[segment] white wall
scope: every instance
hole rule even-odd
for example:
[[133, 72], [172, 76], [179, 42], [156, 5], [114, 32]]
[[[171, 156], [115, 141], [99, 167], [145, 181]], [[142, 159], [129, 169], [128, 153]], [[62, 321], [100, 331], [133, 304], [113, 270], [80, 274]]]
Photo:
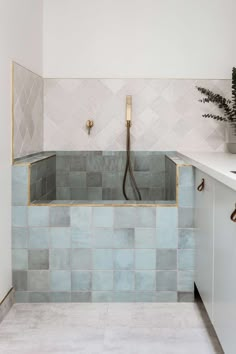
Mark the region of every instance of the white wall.
[[0, 234], [0, 302], [12, 286], [11, 263], [11, 61], [14, 60], [41, 75], [42, 71], [42, 0], [0, 0], [0, 95], [1, 99], [0, 110], [1, 123], [0, 136]]
[[230, 78], [233, 61], [233, 0], [118, 0], [44, 0], [44, 76], [49, 78], [96, 78], [142, 77], [187, 78]]

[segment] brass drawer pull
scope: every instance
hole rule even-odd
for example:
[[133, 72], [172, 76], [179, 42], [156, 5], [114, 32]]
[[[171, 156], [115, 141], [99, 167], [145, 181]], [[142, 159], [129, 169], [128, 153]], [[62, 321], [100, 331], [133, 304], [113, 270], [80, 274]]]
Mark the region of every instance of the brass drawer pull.
[[235, 209], [231, 215], [231, 220], [234, 222], [236, 222], [236, 203], [235, 205]]
[[198, 191], [200, 192], [204, 189], [205, 185], [205, 179], [203, 178], [201, 183], [197, 188]]

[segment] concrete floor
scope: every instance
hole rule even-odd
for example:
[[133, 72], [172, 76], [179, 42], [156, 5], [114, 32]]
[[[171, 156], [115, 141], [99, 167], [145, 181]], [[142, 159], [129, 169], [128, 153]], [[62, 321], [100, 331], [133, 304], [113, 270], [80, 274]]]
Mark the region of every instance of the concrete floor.
[[68, 304], [15, 304], [4, 320], [0, 325], [0, 354], [38, 354], [51, 353], [64, 354], [68, 353], [89, 354], [214, 354], [223, 354], [218, 342], [204, 313], [196, 303], [171, 303], [166, 304], [154, 303], [139, 303], [121, 304], [113, 303], [105, 304], [72, 303]]

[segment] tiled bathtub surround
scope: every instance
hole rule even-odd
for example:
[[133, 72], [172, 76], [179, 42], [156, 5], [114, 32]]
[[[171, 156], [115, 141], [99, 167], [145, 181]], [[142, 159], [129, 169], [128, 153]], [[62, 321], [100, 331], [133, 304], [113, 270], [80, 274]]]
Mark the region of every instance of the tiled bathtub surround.
[[18, 158], [30, 154], [42, 151], [43, 149], [43, 78], [37, 75], [23, 67], [15, 63], [13, 65], [13, 98], [14, 96], [13, 104], [14, 113], [13, 122], [14, 126], [13, 149], [14, 158]]
[[[196, 85], [205, 87], [230, 98], [231, 86], [231, 80], [142, 79], [44, 79], [44, 149], [57, 151], [64, 150], [125, 150], [126, 135], [125, 118], [125, 95], [133, 95], [133, 122], [131, 130], [131, 138], [132, 150], [167, 151], [185, 150], [206, 151], [221, 151], [225, 149], [224, 126], [210, 119], [201, 118], [203, 113], [213, 113], [218, 114], [218, 109], [213, 105], [204, 105], [198, 102], [201, 96], [195, 87]], [[89, 136], [85, 127], [87, 119], [93, 119], [95, 124]]]
[[[58, 200], [125, 200], [122, 191], [122, 186], [126, 160], [126, 152], [110, 152], [92, 151], [84, 152], [57, 152], [56, 173], [56, 187]], [[136, 181], [141, 193], [143, 200], [151, 201], [160, 200], [166, 200], [166, 192], [165, 183], [166, 179], [165, 168], [165, 154], [161, 152], [139, 152], [131, 152], [132, 164]], [[136, 199], [128, 177], [127, 182], [127, 192], [130, 199]], [[176, 183], [174, 179], [174, 188]]]
[[[13, 195], [13, 234], [12, 238], [13, 276], [13, 281], [16, 292], [16, 301], [21, 302], [97, 302], [101, 301], [128, 302], [156, 302], [177, 301], [193, 295], [193, 283], [194, 261], [193, 253], [194, 243], [193, 214], [191, 192], [193, 185], [192, 166], [179, 166], [179, 206], [166, 207], [165, 205], [157, 207], [128, 206], [118, 207], [60, 206], [56, 204], [49, 206], [27, 206], [27, 197], [23, 197], [27, 192], [22, 181], [21, 193], [17, 195], [20, 189], [15, 189]], [[20, 183], [21, 170], [24, 177], [24, 166], [14, 166], [14, 169], [19, 169], [13, 183]]]

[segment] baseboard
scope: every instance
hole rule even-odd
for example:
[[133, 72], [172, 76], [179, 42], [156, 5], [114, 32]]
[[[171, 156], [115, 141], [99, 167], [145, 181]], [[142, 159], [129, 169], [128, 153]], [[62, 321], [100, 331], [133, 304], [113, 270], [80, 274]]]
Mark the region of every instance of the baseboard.
[[4, 298], [0, 303], [0, 322], [2, 321], [13, 305], [15, 301], [15, 293], [14, 288], [11, 288], [10, 290]]

